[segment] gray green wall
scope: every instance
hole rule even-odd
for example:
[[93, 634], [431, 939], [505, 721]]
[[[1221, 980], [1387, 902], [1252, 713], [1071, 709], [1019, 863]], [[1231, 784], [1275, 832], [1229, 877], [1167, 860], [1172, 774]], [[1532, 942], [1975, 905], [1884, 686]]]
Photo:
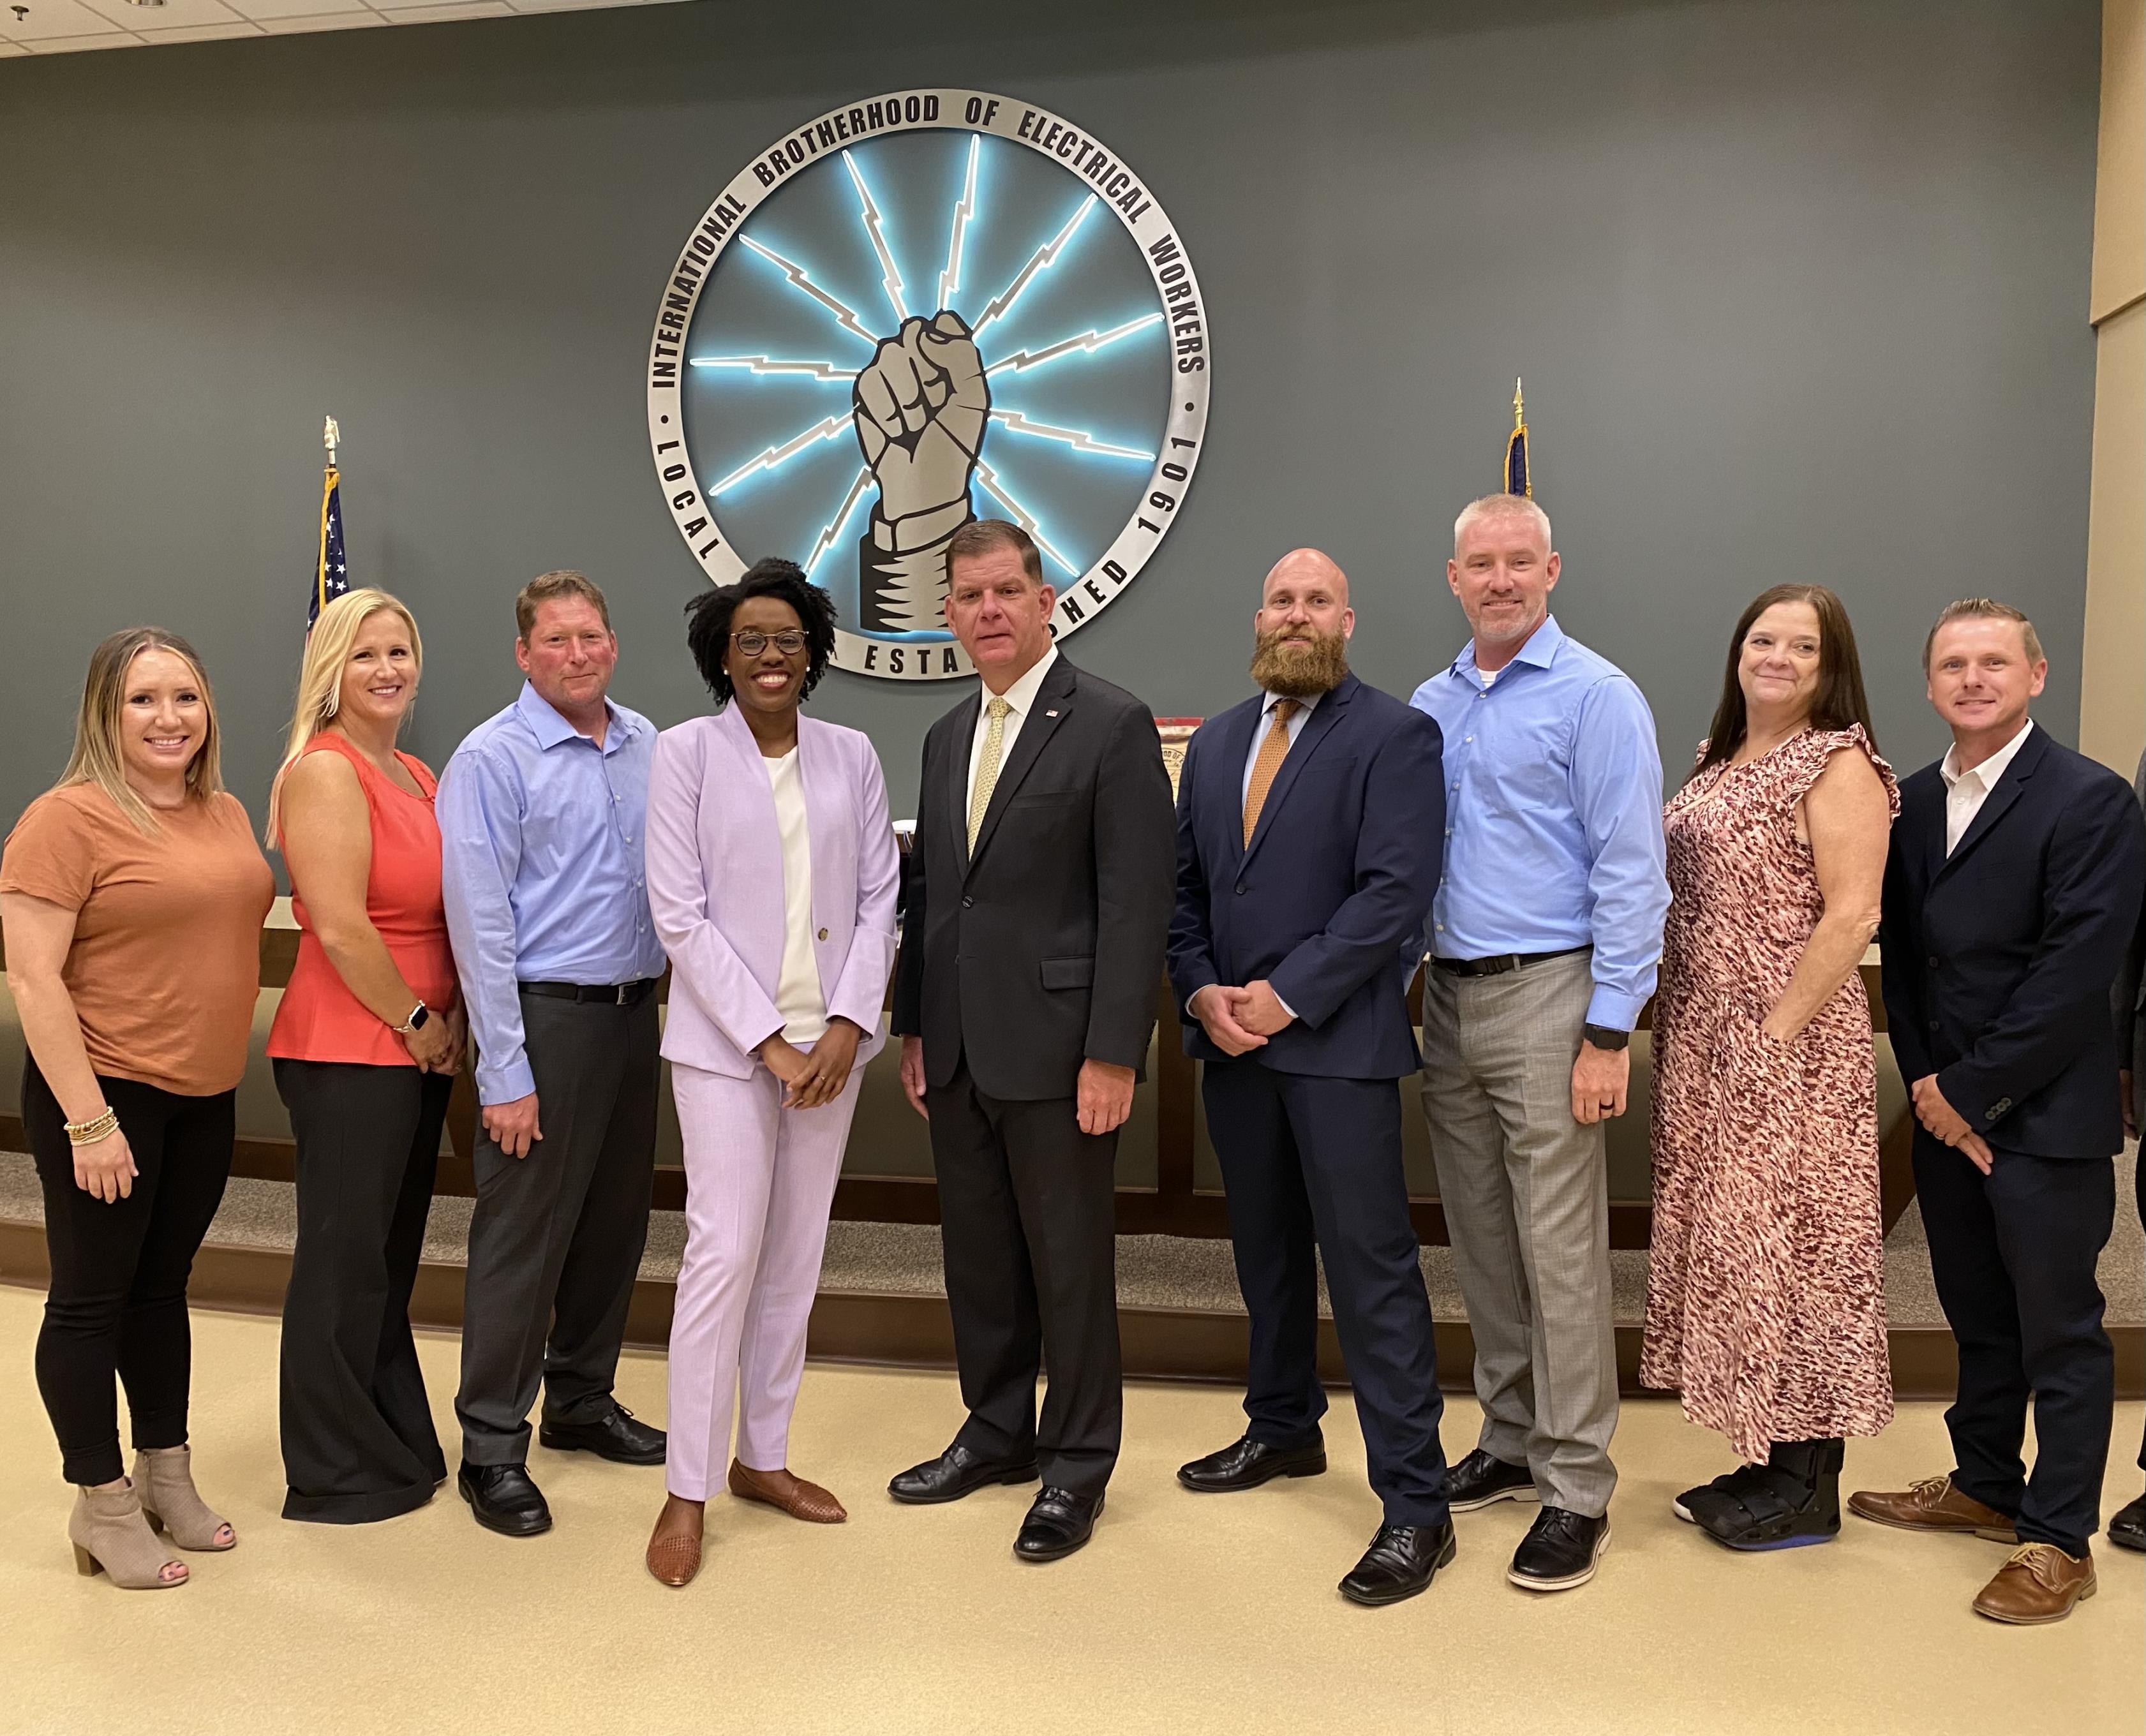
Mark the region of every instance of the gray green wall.
[[[1210, 713], [1239, 696], [1257, 577], [1289, 546], [1324, 546], [1353, 576], [1362, 674], [1401, 692], [1453, 655], [1464, 631], [1440, 569], [1453, 511], [1496, 481], [1514, 375], [1527, 376], [1539, 486], [1567, 562], [1559, 614], [1648, 691], [1673, 768], [1705, 726], [1734, 613], [1760, 587], [1791, 578], [1834, 584], [1857, 621], [1883, 746], [1905, 769], [1943, 746], [1915, 670], [1928, 619], [1950, 596], [1994, 591], [2037, 615], [2054, 665], [2042, 715], [2067, 740], [2077, 719], [2094, 355], [2085, 318], [2094, 163], [2099, 6], [2092, 0], [1854, 0], [1854, 3], [1081, 4], [699, 3], [0, 62], [0, 567], [8, 608], [0, 823], [45, 784], [62, 761], [85, 653], [103, 631], [150, 618], [193, 636], [220, 685], [232, 784], [259, 811], [288, 706], [312, 551], [323, 412], [343, 424], [351, 570], [414, 605], [430, 654], [413, 746], [434, 762], [514, 690], [510, 597], [536, 571], [579, 565], [610, 589], [625, 647], [617, 696], [669, 724], [699, 706], [677, 610], [702, 580], [669, 523], [647, 459], [639, 375], [665, 267], [713, 192], [774, 136], [842, 99], [916, 83], [976, 86], [1032, 99], [1091, 129], [1148, 179], [1192, 250], [1208, 300], [1215, 374], [1207, 450], [1180, 526], [1125, 599], [1071, 642], [1073, 656], [1173, 714]], [[815, 706], [874, 733], [906, 812], [923, 729], [956, 695], [835, 675]]]

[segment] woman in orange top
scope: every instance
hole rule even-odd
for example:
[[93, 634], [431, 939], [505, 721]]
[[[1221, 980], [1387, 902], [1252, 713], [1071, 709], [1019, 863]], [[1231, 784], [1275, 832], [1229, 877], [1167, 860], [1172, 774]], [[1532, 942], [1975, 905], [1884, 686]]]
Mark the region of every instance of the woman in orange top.
[[387, 1519], [425, 1504], [447, 1475], [407, 1317], [432, 1192], [438, 1143], [465, 1036], [442, 897], [442, 851], [430, 770], [394, 745], [417, 689], [422, 652], [414, 618], [384, 591], [353, 591], [323, 608], [307, 641], [294, 720], [271, 801], [268, 838], [284, 855], [302, 934], [297, 962], [272, 1028], [268, 1049], [297, 1141], [297, 1237], [282, 1319], [281, 1418], [288, 1519], [347, 1524]]
[[[7, 973], [27, 1047], [22, 1110], [42, 1185], [52, 1279], [36, 1355], [37, 1380], [62, 1449], [65, 1474], [80, 1490], [68, 1529], [79, 1569], [129, 1589], [184, 1584], [188, 1571], [153, 1533], [163, 1527], [182, 1550], [229, 1549], [234, 1532], [194, 1491], [187, 1440], [191, 1350], [186, 1291], [192, 1260], [221, 1200], [232, 1156], [235, 1090], [243, 1072], [258, 974], [259, 933], [275, 888], [242, 806], [221, 787], [216, 713], [198, 658], [184, 641], [152, 627], [110, 636], [92, 656], [71, 758], [59, 783], [25, 811], [0, 857], [0, 921], [4, 921]], [[136, 1452], [133, 1479], [125, 1476], [117, 1424], [114, 1376], [127, 1392]]]

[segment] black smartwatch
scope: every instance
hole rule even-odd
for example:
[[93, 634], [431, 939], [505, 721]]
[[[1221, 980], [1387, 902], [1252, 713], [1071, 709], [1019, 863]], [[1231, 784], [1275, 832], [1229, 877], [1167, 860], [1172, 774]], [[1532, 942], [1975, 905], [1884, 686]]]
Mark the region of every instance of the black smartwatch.
[[1588, 1022], [1584, 1027], [1584, 1038], [1586, 1042], [1600, 1050], [1609, 1051], [1624, 1050], [1628, 1047], [1630, 1034], [1625, 1031]]

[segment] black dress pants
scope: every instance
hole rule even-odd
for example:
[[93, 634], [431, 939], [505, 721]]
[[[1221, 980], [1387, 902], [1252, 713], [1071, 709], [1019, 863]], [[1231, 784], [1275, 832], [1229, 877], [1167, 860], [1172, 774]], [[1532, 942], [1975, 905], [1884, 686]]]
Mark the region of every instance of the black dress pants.
[[117, 1429], [115, 1376], [127, 1394], [133, 1444], [138, 1449], [176, 1447], [187, 1442], [192, 1350], [187, 1295], [192, 1263], [222, 1200], [233, 1154], [235, 1092], [197, 1098], [117, 1078], [99, 1078], [107, 1106], [116, 1111], [138, 1172], [127, 1197], [107, 1203], [77, 1186], [64, 1114], [34, 1061], [26, 1058], [21, 1109], [42, 1188], [51, 1277], [35, 1357], [37, 1383], [59, 1443], [67, 1480], [87, 1487], [115, 1481], [125, 1474]]
[[1399, 1082], [1290, 1075], [1245, 1059], [1205, 1064], [1202, 1090], [1209, 1127], [1224, 1175], [1237, 1272], [1251, 1324], [1245, 1411], [1252, 1439], [1281, 1447], [1313, 1444], [1327, 1403], [1316, 1372], [1318, 1254], [1322, 1255], [1333, 1311], [1365, 1443], [1369, 1479], [1390, 1524], [1437, 1528], [1449, 1518], [1433, 1323], [1403, 1173]]
[[407, 1309], [422, 1253], [452, 1077], [403, 1067], [277, 1059], [274, 1073], [296, 1135], [297, 1236], [284, 1309], [281, 1354], [281, 1434], [287, 1487], [284, 1518], [332, 1524], [366, 1524], [410, 1511], [427, 1503], [447, 1474], [411, 1331]]
[[[2114, 1165], [2109, 1159], [2056, 1160], [1997, 1150], [1989, 1176], [1919, 1128], [1914, 1147], [1914, 1170], [1937, 1292], [1959, 1348], [1959, 1398], [1946, 1414], [1956, 1461], [1954, 1480], [1967, 1494], [2016, 1519], [2020, 1540], [2049, 1542], [2077, 1557], [2096, 1529], [2113, 1418], [2114, 1360], [2095, 1267], [2114, 1223]], [[2021, 1458], [2029, 1401], [2033, 1403], [2038, 1455], [2030, 1477]]]
[[652, 992], [632, 1005], [521, 995], [527, 1053], [536, 1081], [541, 1138], [519, 1160], [482, 1135], [472, 1158], [477, 1195], [470, 1230], [460, 1389], [457, 1402], [466, 1460], [473, 1464], [526, 1464], [531, 1434], [527, 1419], [541, 1383], [547, 1419], [569, 1424], [596, 1420], [610, 1410], [623, 1331], [647, 1235], [661, 1070], [657, 1010]]
[[[961, 1393], [969, 1414], [956, 1443], [990, 1460], [1038, 1460], [1044, 1484], [1089, 1497], [1102, 1494], [1115, 1463], [1122, 1432], [1122, 1379], [1115, 1283], [1115, 1157], [1118, 1135], [1088, 1135], [1079, 1130], [1074, 1099], [1005, 1102], [979, 1091], [963, 1062], [947, 1086], [927, 1091], [931, 1136], [939, 1187], [946, 1278]], [[1035, 1392], [1040, 1368], [1047, 1363], [1050, 1376], [1039, 1419]]]

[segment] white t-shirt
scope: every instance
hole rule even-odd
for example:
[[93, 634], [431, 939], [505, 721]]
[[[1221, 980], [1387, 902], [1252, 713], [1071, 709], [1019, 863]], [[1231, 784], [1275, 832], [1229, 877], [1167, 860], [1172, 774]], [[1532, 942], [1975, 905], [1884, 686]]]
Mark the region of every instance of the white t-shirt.
[[786, 929], [780, 978], [774, 999], [776, 1010], [785, 1021], [781, 1035], [795, 1046], [815, 1042], [826, 1033], [827, 1020], [814, 941], [811, 866], [808, 818], [796, 748], [779, 757], [761, 756], [773, 792], [782, 851]]

